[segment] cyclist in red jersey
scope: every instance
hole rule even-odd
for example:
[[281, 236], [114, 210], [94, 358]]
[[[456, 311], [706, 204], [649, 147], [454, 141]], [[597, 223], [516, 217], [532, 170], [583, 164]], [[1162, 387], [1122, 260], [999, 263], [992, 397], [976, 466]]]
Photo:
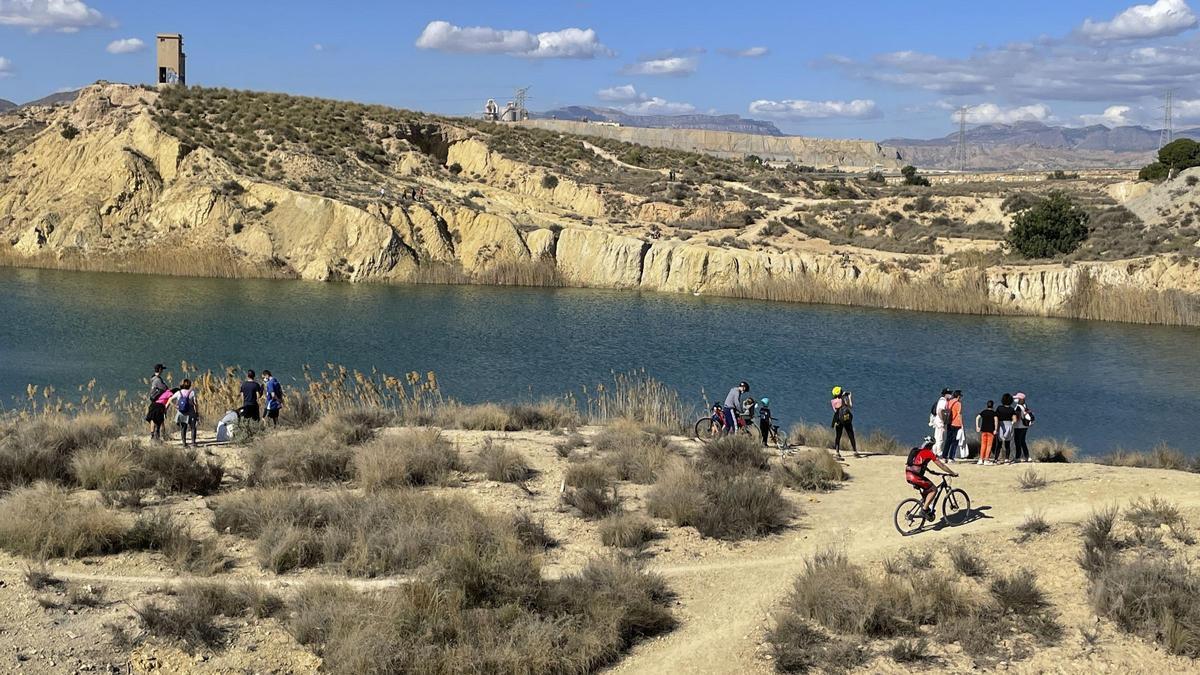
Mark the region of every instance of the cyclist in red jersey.
[[905, 468], [905, 477], [907, 482], [922, 493], [922, 503], [925, 510], [926, 518], [932, 520], [934, 516], [931, 502], [935, 492], [935, 485], [924, 476], [929, 464], [932, 461], [937, 467], [951, 476], [959, 476], [956, 472], [949, 469], [946, 465], [933, 451], [934, 440], [929, 437], [925, 437], [923, 446], [919, 448], [914, 448], [910, 451]]

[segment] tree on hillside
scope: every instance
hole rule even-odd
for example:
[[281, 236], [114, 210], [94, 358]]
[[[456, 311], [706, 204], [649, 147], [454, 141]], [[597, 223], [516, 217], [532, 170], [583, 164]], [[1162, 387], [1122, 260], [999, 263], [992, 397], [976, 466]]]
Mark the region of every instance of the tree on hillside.
[[1158, 181], [1164, 180], [1188, 168], [1200, 166], [1200, 143], [1188, 138], [1180, 138], [1162, 147], [1158, 153], [1158, 161], [1143, 167], [1139, 172], [1139, 179]]
[[1054, 191], [1038, 203], [1015, 216], [1013, 226], [1006, 238], [1008, 246], [1028, 258], [1045, 258], [1072, 253], [1080, 247], [1090, 234], [1088, 226], [1090, 215], [1063, 192]]
[[920, 175], [915, 167], [911, 165], [906, 165], [900, 170], [904, 178], [904, 184], [911, 186], [930, 186], [928, 179]]

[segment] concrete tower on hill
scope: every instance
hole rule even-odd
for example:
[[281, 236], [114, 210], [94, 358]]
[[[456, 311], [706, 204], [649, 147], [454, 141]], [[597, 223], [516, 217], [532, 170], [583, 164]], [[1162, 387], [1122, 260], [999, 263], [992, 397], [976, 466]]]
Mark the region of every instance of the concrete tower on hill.
[[183, 51], [183, 38], [181, 34], [158, 34], [156, 42], [157, 46], [157, 83], [162, 86], [171, 84], [186, 85], [186, 56]]

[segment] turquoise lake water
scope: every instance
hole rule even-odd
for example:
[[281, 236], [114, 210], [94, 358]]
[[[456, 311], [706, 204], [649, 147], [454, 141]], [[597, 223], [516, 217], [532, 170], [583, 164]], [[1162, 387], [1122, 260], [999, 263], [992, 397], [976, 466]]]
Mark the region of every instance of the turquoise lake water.
[[205, 367], [235, 364], [274, 371], [286, 386], [304, 364], [333, 363], [394, 373], [436, 371], [445, 393], [461, 400], [521, 400], [562, 393], [611, 380], [611, 373], [641, 369], [675, 387], [700, 409], [702, 389], [717, 400], [741, 378], [751, 381], [753, 396], [770, 395], [776, 415], [788, 425], [799, 417], [826, 422], [829, 390], [835, 384], [854, 390], [858, 429], [882, 428], [913, 444], [927, 432], [927, 411], [943, 385], [965, 390], [969, 416], [1005, 391], [1026, 391], [1039, 420], [1030, 437], [1066, 437], [1093, 453], [1120, 447], [1145, 449], [1162, 440], [1193, 453], [1200, 426], [1195, 409], [1200, 401], [1200, 329], [1144, 326], [1039, 318], [979, 317], [583, 289], [525, 289], [449, 286], [379, 286], [267, 280], [217, 280], [0, 268], [0, 401], [23, 395], [27, 383], [53, 385], [65, 393], [95, 377], [101, 390], [138, 390], [155, 361], [173, 365], [183, 360]]

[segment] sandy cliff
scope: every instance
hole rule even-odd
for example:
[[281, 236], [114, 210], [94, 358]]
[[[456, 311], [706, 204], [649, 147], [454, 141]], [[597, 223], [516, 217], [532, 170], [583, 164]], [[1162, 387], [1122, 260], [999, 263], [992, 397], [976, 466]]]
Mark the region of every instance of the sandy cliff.
[[[794, 237], [767, 245], [727, 247], [714, 237], [669, 236], [663, 213], [681, 214], [693, 207], [642, 201], [611, 186], [584, 182], [564, 173], [520, 163], [491, 150], [475, 131], [449, 126], [387, 131], [388, 169], [371, 168], [358, 194], [313, 194], [286, 176], [270, 179], [237, 171], [217, 147], [192, 147], [156, 124], [151, 113], [158, 92], [121, 85], [89, 86], [70, 107], [0, 118], [10, 148], [0, 156], [0, 246], [8, 263], [88, 267], [87, 261], [116, 260], [147, 251], [201, 251], [239, 261], [242, 268], [317, 280], [381, 281], [413, 279], [429, 266], [452, 265], [471, 277], [500, 264], [548, 261], [564, 283], [581, 286], [890, 305], [888, 294], [911, 285], [981, 273], [943, 268], [938, 256], [910, 256], [918, 265], [897, 266], [898, 255]], [[1083, 283], [1154, 290], [1200, 291], [1200, 276], [1191, 260], [1165, 257], [1128, 262], [993, 268], [983, 273], [988, 296], [1006, 312], [1060, 314]], [[323, 170], [336, 179], [347, 166], [320, 169], [320, 159], [281, 149], [273, 159], [293, 175]], [[844, 152], [877, 159], [882, 149], [850, 146]], [[640, 203], [639, 209], [610, 214], [612, 203]], [[703, 208], [729, 213], [737, 201]], [[817, 286], [825, 291], [805, 296], [804, 288]], [[138, 271], [189, 273], [183, 269]]]

